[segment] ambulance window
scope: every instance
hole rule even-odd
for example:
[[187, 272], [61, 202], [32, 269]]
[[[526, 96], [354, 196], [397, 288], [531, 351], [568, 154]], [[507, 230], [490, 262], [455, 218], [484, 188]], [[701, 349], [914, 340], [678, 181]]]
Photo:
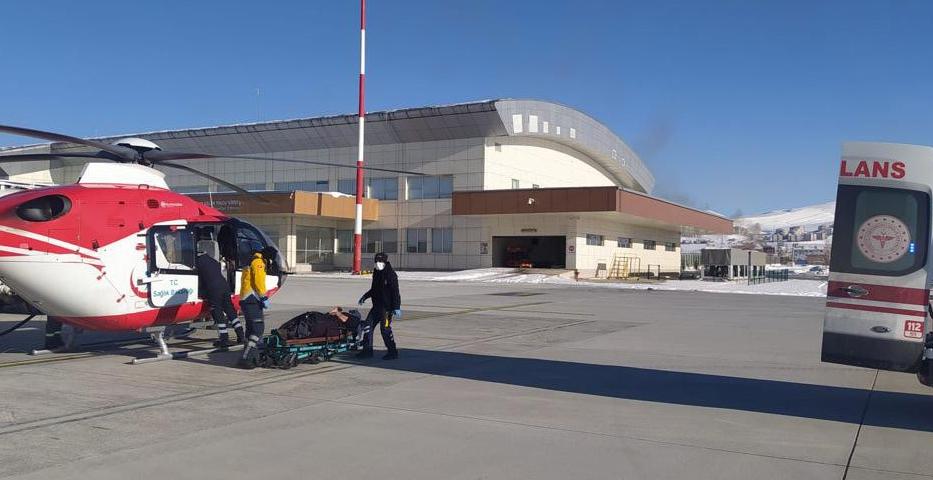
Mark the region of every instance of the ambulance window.
[[831, 270], [836, 272], [893, 276], [905, 275], [918, 270], [925, 265], [929, 240], [930, 196], [924, 192], [889, 188], [840, 185], [838, 190], [831, 258]]

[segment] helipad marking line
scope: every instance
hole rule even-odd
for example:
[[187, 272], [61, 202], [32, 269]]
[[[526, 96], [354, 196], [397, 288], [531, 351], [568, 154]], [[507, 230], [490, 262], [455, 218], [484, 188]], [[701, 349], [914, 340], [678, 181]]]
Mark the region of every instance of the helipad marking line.
[[876, 370], [869, 392], [864, 405], [860, 420], [847, 461], [845, 465], [845, 469], [841, 480], [846, 480], [857, 445], [867, 412], [870, 405], [880, 371], [881, 370]]

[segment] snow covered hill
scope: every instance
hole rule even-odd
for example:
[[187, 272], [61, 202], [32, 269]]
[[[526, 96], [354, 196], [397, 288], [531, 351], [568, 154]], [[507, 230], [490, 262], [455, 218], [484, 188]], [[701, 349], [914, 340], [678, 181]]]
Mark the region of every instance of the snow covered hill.
[[734, 220], [735, 225], [748, 228], [756, 224], [761, 226], [762, 231], [773, 231], [779, 228], [787, 229], [796, 226], [801, 226], [807, 231], [814, 230], [820, 225], [832, 225], [834, 217], [835, 201], [804, 207], [774, 211], [754, 216], [742, 217]]

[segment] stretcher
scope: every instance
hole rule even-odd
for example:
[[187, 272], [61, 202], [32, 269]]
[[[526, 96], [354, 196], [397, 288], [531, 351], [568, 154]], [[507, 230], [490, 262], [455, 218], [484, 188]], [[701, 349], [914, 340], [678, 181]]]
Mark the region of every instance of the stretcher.
[[328, 360], [334, 355], [358, 349], [359, 341], [348, 329], [341, 329], [339, 335], [296, 339], [286, 339], [275, 330], [269, 335], [263, 337], [257, 363], [259, 367], [270, 368], [290, 369], [301, 363], [309, 363], [314, 364]]

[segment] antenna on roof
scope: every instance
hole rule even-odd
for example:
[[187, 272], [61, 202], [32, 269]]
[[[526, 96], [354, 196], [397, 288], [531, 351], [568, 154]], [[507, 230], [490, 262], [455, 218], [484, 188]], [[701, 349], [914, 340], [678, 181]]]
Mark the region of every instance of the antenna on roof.
[[260, 103], [261, 91], [259, 86], [257, 86], [256, 89], [256, 121], [259, 122], [261, 121], [260, 108]]

